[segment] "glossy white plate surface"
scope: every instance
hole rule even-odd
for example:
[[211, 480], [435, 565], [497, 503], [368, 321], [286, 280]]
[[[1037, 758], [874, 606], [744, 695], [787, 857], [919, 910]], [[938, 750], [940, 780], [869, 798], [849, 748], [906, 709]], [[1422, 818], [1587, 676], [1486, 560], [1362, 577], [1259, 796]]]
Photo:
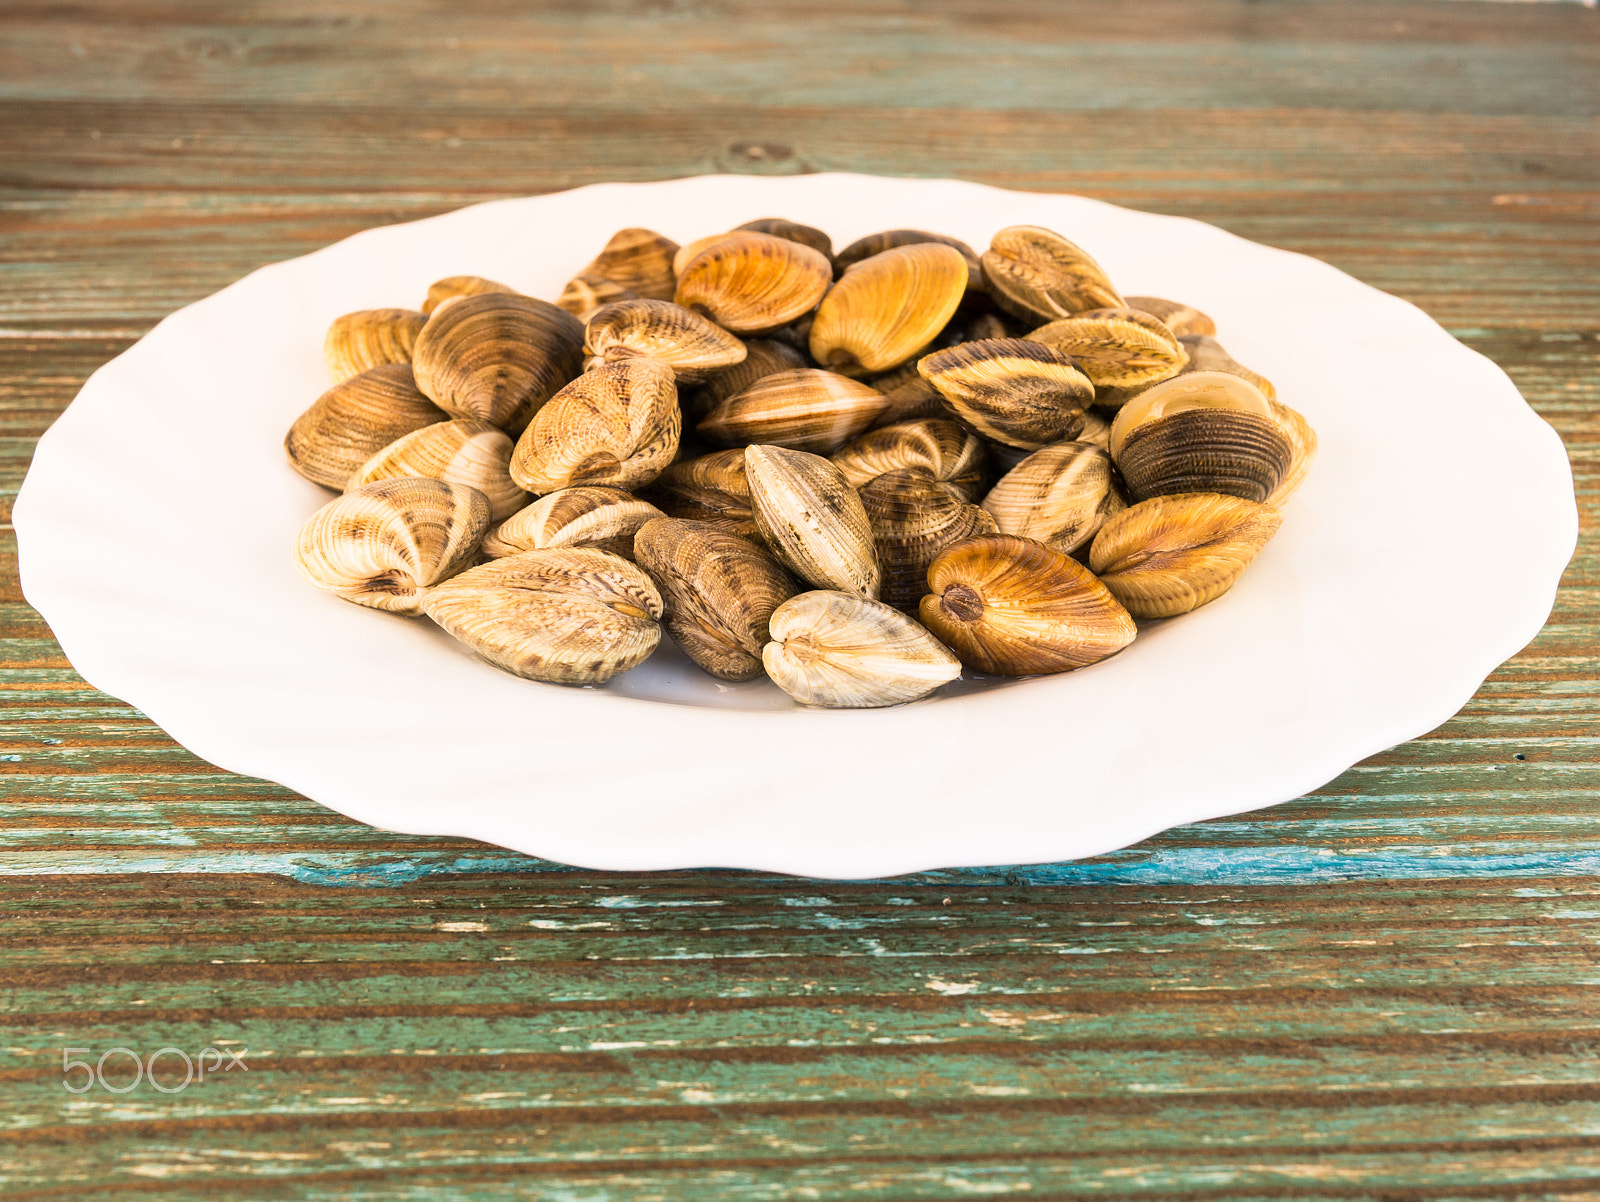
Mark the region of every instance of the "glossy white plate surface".
[[[370, 230], [302, 258], [270, 266], [175, 314], [94, 376], [41, 442], [15, 509], [24, 590], [90, 683], [139, 707], [185, 745], [220, 767], [281, 782], [344, 814], [395, 831], [468, 836], [560, 861], [610, 870], [728, 865], [828, 877], [879, 876], [946, 866], [1044, 862], [1100, 854], [1177, 824], [1269, 806], [1316, 788], [1361, 758], [1438, 726], [1541, 628], [1576, 540], [1576, 512], [1565, 448], [1500, 370], [1411, 306], [1313, 259], [1251, 243], [1207, 225], [1070, 196], [1009, 192], [963, 182], [817, 175], [621, 184], [480, 205], [419, 222]], [[1045, 224], [1085, 246], [1123, 291], [1195, 303], [1216, 318], [1219, 340], [1316, 426], [1322, 447], [1310, 479], [1285, 505], [1282, 530], [1230, 594], [1191, 615], [1149, 628], [1120, 656], [1075, 673], [947, 693], [897, 710], [825, 712], [798, 708], [767, 682], [726, 686], [697, 671], [670, 646], [605, 689], [578, 690], [518, 680], [477, 660], [428, 623], [355, 607], [304, 585], [289, 555], [298, 526], [331, 495], [290, 471], [280, 445], [290, 422], [328, 386], [320, 345], [330, 320], [358, 308], [417, 305], [433, 279], [478, 273], [550, 300], [619, 227], [644, 224], [682, 242], [761, 216], [783, 216], [828, 230], [837, 248], [875, 229], [912, 226], [953, 234], [980, 248], [1004, 225]]]

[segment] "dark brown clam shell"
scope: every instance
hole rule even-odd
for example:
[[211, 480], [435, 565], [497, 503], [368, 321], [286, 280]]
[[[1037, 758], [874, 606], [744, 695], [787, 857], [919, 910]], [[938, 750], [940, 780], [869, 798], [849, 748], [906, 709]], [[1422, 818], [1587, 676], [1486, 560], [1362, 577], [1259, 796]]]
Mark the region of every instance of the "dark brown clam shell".
[[944, 548], [976, 535], [994, 533], [997, 528], [993, 517], [978, 506], [962, 502], [921, 468], [904, 468], [877, 475], [858, 490], [871, 526], [875, 551], [883, 574], [880, 599], [900, 609], [912, 609], [928, 590], [927, 569]]
[[1135, 502], [1157, 496], [1190, 493], [1214, 493], [1239, 497], [1259, 503], [1272, 493], [1290, 466], [1293, 456], [1290, 442], [1273, 420], [1255, 414], [1231, 410], [1203, 408], [1179, 411], [1135, 428], [1125, 437], [1117, 464]]

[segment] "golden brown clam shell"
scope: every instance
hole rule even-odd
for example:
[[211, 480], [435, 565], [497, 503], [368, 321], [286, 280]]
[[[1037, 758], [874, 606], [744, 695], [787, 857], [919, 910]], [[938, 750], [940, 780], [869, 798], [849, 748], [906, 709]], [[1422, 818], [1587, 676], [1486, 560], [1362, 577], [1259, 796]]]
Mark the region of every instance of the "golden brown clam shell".
[[652, 230], [634, 227], [621, 230], [612, 236], [599, 254], [566, 286], [556, 304], [582, 318], [599, 305], [627, 297], [638, 297], [664, 301], [672, 299], [675, 289], [674, 257], [679, 245]]
[[680, 403], [684, 404], [686, 420], [697, 422], [723, 401], [741, 392], [767, 376], [810, 366], [806, 356], [787, 343], [769, 339], [752, 339], [745, 342], [746, 354], [743, 360], [715, 374], [685, 400], [680, 391]]
[[632, 561], [634, 533], [645, 523], [663, 515], [659, 509], [623, 490], [601, 486], [577, 486], [550, 493], [508, 517], [486, 535], [481, 548], [484, 554], [499, 558], [526, 550], [583, 546], [607, 551]]
[[1012, 226], [996, 233], [981, 260], [988, 289], [1001, 308], [1024, 321], [1047, 322], [1089, 309], [1126, 307], [1101, 267], [1083, 249], [1053, 231], [1038, 226]]
[[527, 504], [531, 498], [511, 481], [508, 467], [514, 443], [500, 428], [473, 419], [457, 419], [437, 423], [409, 433], [373, 455], [353, 473], [346, 485], [348, 491], [377, 480], [404, 477], [432, 478], [477, 489], [489, 501], [491, 519], [500, 522]]
[[822, 369], [802, 368], [764, 376], [743, 391], [723, 401], [700, 421], [695, 430], [706, 440], [719, 445], [762, 443], [809, 451], [826, 456], [869, 427], [886, 404], [885, 396], [868, 385]]
[[633, 299], [604, 305], [590, 315], [585, 326], [585, 353], [610, 364], [632, 357], [650, 358], [665, 363], [673, 369], [679, 386], [695, 385], [745, 359], [746, 345], [733, 335], [695, 313], [665, 300]]
[[390, 443], [411, 432], [447, 419], [447, 415], [416, 389], [410, 364], [389, 364], [368, 370], [327, 390], [293, 423], [283, 443], [289, 460], [297, 472], [322, 486], [342, 490], [353, 471]]
[[643, 493], [644, 497], [669, 516], [702, 522], [736, 535], [759, 540], [744, 465], [744, 448], [734, 448], [671, 464]]
[[920, 242], [875, 254], [851, 267], [822, 299], [810, 329], [809, 352], [821, 366], [852, 376], [868, 376], [886, 372], [914, 357], [947, 324], [962, 300], [967, 278], [967, 261], [953, 248], [938, 242]]
[[673, 298], [677, 304], [703, 315], [735, 334], [755, 334], [778, 328], [807, 314], [822, 298], [832, 278], [832, 265], [825, 256], [800, 243], [763, 233], [743, 232], [720, 238], [684, 265]]
[[967, 291], [982, 291], [983, 277], [979, 256], [970, 245], [954, 237], [915, 229], [893, 229], [868, 235], [853, 242], [843, 249], [834, 257], [836, 277], [842, 276], [849, 268], [870, 257], [905, 246], [927, 243], [936, 243], [950, 246], [961, 254], [968, 264]]
[[992, 440], [1029, 450], [1075, 436], [1085, 423], [1084, 407], [1093, 400], [1094, 388], [1070, 357], [1050, 346], [1022, 339], [1001, 339], [967, 343], [922, 358], [917, 370], [940, 392], [952, 414]]
[[982, 501], [982, 508], [992, 516], [1001, 532], [1041, 542], [1069, 555], [1089, 542], [1108, 517], [1125, 507], [1116, 487], [1110, 456], [1101, 448], [1080, 440], [1051, 444], [1030, 454], [1002, 477]]
[[1215, 323], [1211, 317], [1193, 306], [1157, 297], [1141, 296], [1129, 296], [1124, 299], [1129, 308], [1144, 312], [1158, 319], [1176, 336], [1214, 335], [1216, 331]]
[[372, 368], [388, 364], [410, 364], [417, 335], [427, 320], [426, 314], [413, 310], [389, 308], [353, 312], [336, 318], [327, 331], [324, 342], [324, 356], [332, 381], [340, 383]]
[[467, 296], [498, 292], [516, 293], [518, 290], [493, 280], [474, 275], [458, 275], [444, 278], [433, 283], [429, 288], [420, 311], [429, 316], [443, 303]]
[[1188, 358], [1176, 335], [1153, 316], [1130, 308], [1088, 310], [1068, 318], [1059, 319], [1029, 332], [1027, 339], [1050, 345], [1071, 356], [1096, 389], [1097, 398], [1102, 388], [1133, 388], [1155, 383], [1176, 375]]
[[761, 218], [738, 225], [733, 232], [758, 232], [795, 241], [810, 248], [831, 259], [832, 255], [832, 244], [830, 236], [823, 231], [810, 226], [780, 218]]

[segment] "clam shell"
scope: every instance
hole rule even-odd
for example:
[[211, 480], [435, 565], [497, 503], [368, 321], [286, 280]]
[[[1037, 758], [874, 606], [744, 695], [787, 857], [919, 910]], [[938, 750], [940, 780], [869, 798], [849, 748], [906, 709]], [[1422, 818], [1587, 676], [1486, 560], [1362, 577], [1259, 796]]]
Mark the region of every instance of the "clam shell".
[[778, 558], [806, 583], [875, 598], [882, 582], [875, 556], [870, 525], [858, 494], [828, 460], [814, 454], [772, 446], [754, 445], [745, 448], [745, 468], [758, 533]]
[[941, 394], [917, 372], [917, 362], [914, 358], [890, 372], [872, 379], [870, 383], [887, 397], [887, 405], [874, 424], [879, 427], [922, 418], [945, 418], [948, 413]]
[[1086, 310], [1126, 307], [1102, 269], [1084, 250], [1053, 231], [1037, 226], [1012, 226], [996, 233], [981, 260], [988, 289], [1002, 309], [1026, 321], [1047, 322]]
[[765, 375], [743, 391], [722, 401], [696, 425], [697, 434], [718, 445], [763, 443], [828, 455], [870, 426], [887, 402], [875, 388], [841, 375], [819, 369], [804, 368]]
[[1189, 305], [1157, 297], [1139, 296], [1129, 296], [1124, 299], [1128, 307], [1148, 314], [1158, 319], [1177, 337], [1195, 335], [1214, 335], [1216, 331], [1214, 320], [1203, 312]]
[[825, 256], [800, 243], [762, 233], [743, 232], [721, 238], [685, 264], [678, 278], [674, 301], [737, 334], [753, 334], [775, 329], [799, 318], [818, 305], [832, 278], [832, 265]]
[[332, 500], [311, 516], [299, 531], [294, 556], [299, 574], [316, 587], [363, 606], [409, 615], [418, 615], [430, 588], [471, 564], [490, 521], [488, 501], [474, 489], [431, 479], [401, 478], [370, 483]]
[[1273, 418], [1236, 410], [1201, 408], [1177, 411], [1137, 427], [1126, 435], [1116, 462], [1135, 502], [1162, 495], [1200, 492], [1227, 494], [1262, 503], [1288, 472], [1293, 449]]
[[662, 600], [646, 572], [617, 556], [591, 548], [556, 548], [521, 552], [469, 569], [431, 591], [424, 604], [425, 613], [446, 631], [493, 664], [524, 678], [568, 685], [600, 685], [645, 660], [659, 643]]
[[1091, 310], [1046, 324], [1028, 334], [1026, 338], [1052, 346], [1071, 356], [1098, 391], [1104, 388], [1145, 386], [1175, 376], [1188, 357], [1176, 335], [1157, 319], [1132, 308]]
[[967, 291], [982, 291], [984, 284], [979, 256], [970, 245], [954, 237], [915, 229], [895, 229], [868, 235], [853, 242], [834, 257], [836, 277], [841, 276], [852, 266], [870, 257], [905, 246], [928, 243], [936, 243], [949, 246], [958, 251], [968, 263]]
[[761, 218], [738, 225], [733, 232], [758, 232], [795, 241], [810, 248], [831, 259], [832, 255], [832, 244], [830, 236], [825, 232], [810, 226], [780, 218]]
[[402, 477], [426, 477], [475, 488], [489, 501], [492, 521], [503, 520], [526, 505], [531, 498], [510, 480], [508, 466], [514, 443], [502, 430], [483, 421], [457, 419], [437, 423], [404, 435], [366, 460], [347, 480], [347, 491], [378, 480]]
[[322, 486], [342, 490], [353, 472], [374, 454], [397, 439], [413, 431], [447, 419], [447, 415], [416, 389], [410, 364], [389, 364], [368, 370], [327, 390], [293, 423], [283, 443], [289, 460], [297, 472]]
[[1289, 465], [1281, 479], [1265, 500], [1265, 504], [1277, 508], [1298, 488], [1308, 473], [1318, 446], [1317, 434], [1301, 413], [1271, 398], [1272, 416], [1289, 443], [1291, 454]]
[[594, 547], [633, 560], [633, 539], [640, 526], [663, 515], [659, 509], [623, 490], [599, 486], [578, 486], [550, 493], [510, 516], [487, 534], [481, 548], [484, 554], [499, 558], [527, 550], [582, 546]]
[[581, 273], [566, 284], [556, 301], [557, 306], [586, 322], [602, 307], [620, 301], [641, 299], [638, 294], [604, 278], [586, 273]]
[[590, 299], [602, 304], [626, 296], [671, 301], [675, 288], [673, 258], [679, 248], [675, 242], [652, 230], [634, 227], [621, 230], [612, 236], [599, 254], [566, 287], [557, 302], [560, 307], [583, 317], [596, 306], [592, 304], [583, 307]]
[[1094, 398], [1094, 388], [1068, 355], [1044, 344], [1018, 339], [1001, 339], [967, 343], [922, 358], [917, 370], [941, 393], [950, 412], [988, 438], [1028, 450], [1075, 436], [1085, 423], [1084, 407]]
[[1225, 593], [1278, 530], [1282, 519], [1275, 509], [1236, 497], [1213, 494], [1179, 494], [1156, 497], [1130, 507], [1107, 522], [1093, 542], [1089, 558], [1091, 569], [1133, 615], [1145, 618], [1167, 618], [1189, 612]]
[[1270, 380], [1237, 362], [1215, 338], [1204, 335], [1187, 335], [1179, 337], [1189, 357], [1182, 373], [1209, 372], [1221, 372], [1234, 375], [1248, 382], [1269, 399], [1276, 399], [1276, 389]]
[[1137, 635], [1133, 618], [1089, 570], [1061, 552], [1034, 541], [1001, 533], [970, 539], [949, 548], [934, 560], [927, 575], [931, 592], [920, 601], [921, 622], [958, 655], [964, 665], [983, 672], [1010, 676], [1067, 671], [1091, 664], [1125, 647]]
[[733, 236], [738, 231], [729, 231], [722, 233], [714, 234], [695, 239], [681, 246], [675, 253], [673, 263], [674, 277], [681, 276], [686, 266], [701, 253], [717, 243]]
[[1270, 417], [1272, 412], [1270, 401], [1246, 381], [1232, 374], [1215, 372], [1186, 372], [1173, 379], [1143, 390], [1118, 411], [1108, 436], [1108, 449], [1113, 458], [1120, 461], [1123, 446], [1130, 433], [1139, 426], [1180, 410], [1203, 408], [1227, 409]]
[[359, 311], [340, 316], [331, 323], [324, 340], [324, 357], [332, 380], [338, 384], [370, 369], [388, 364], [410, 364], [415, 341], [427, 318], [426, 314], [412, 310], [391, 308]]
[[736, 337], [697, 314], [664, 300], [635, 299], [604, 305], [589, 317], [585, 326], [585, 352], [609, 364], [635, 357], [654, 359], [671, 367], [680, 386], [700, 383], [710, 376], [741, 362], [746, 356], [746, 346]]
[[821, 366], [852, 376], [867, 376], [885, 372], [911, 359], [934, 338], [949, 321], [961, 301], [967, 282], [967, 262], [957, 250], [939, 242], [923, 242], [887, 250], [858, 262], [845, 273], [821, 301], [811, 327], [809, 345], [811, 355]]
[[485, 293], [462, 298], [436, 309], [417, 338], [412, 356], [417, 386], [451, 416], [483, 420], [516, 434], [537, 410], [577, 373], [581, 364], [582, 326], [572, 315], [544, 301], [509, 293]]
[[732, 534], [759, 540], [744, 464], [744, 448], [734, 448], [671, 464], [645, 491], [644, 496], [669, 516], [702, 522]]
[[580, 484], [595, 484], [630, 490], [653, 480], [673, 461], [682, 429], [672, 368], [653, 360], [635, 358], [591, 370], [563, 388], [537, 413], [516, 444], [511, 461], [511, 477], [518, 486], [539, 495]]
[[948, 546], [976, 535], [994, 533], [997, 528], [994, 518], [978, 506], [964, 502], [939, 485], [928, 472], [919, 468], [903, 468], [874, 476], [858, 492], [871, 525], [876, 556], [882, 572], [881, 600], [900, 609], [911, 609], [928, 590], [927, 570], [934, 558]]
[[878, 475], [906, 468], [919, 468], [961, 501], [975, 501], [982, 487], [988, 456], [981, 439], [956, 422], [941, 418], [917, 419], [877, 428], [861, 435], [834, 454], [830, 459], [857, 490]]
[[735, 681], [751, 680], [762, 674], [761, 649], [768, 639], [768, 623], [774, 610], [798, 591], [794, 580], [764, 548], [708, 524], [662, 517], [649, 522], [639, 530], [634, 544], [639, 564], [649, 572], [659, 587], [665, 602], [664, 626], [694, 663], [718, 678]]
[[739, 393], [767, 376], [808, 366], [807, 357], [787, 343], [768, 339], [753, 339], [745, 342], [745, 359], [715, 374], [690, 396], [685, 406], [685, 416], [697, 422], [723, 401]]
[[1036, 540], [1069, 555], [1088, 542], [1108, 518], [1125, 506], [1115, 487], [1111, 458], [1103, 449], [1081, 440], [1049, 445], [1027, 456], [1001, 478], [981, 503], [1003, 533]]
[[772, 640], [763, 648], [762, 659], [768, 676], [800, 703], [833, 708], [867, 708], [901, 704], [927, 696], [961, 673], [961, 663], [924, 628], [889, 606], [845, 592], [821, 590], [799, 594], [778, 607], [770, 622]]
[[444, 302], [467, 296], [498, 292], [517, 293], [517, 289], [483, 277], [470, 275], [459, 275], [443, 278], [430, 285], [425, 299], [421, 306], [421, 312], [430, 316]]

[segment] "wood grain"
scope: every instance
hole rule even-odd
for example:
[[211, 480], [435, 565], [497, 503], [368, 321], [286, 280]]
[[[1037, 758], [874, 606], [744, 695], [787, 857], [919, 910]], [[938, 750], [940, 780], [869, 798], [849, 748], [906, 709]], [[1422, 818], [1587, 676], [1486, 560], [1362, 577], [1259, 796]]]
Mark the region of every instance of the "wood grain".
[[[1600, 1196], [1600, 551], [1600, 14], [1577, 5], [928, 0], [602, 0], [508, 3], [12, 0], [0, 18], [0, 894], [0, 1193], [9, 1198], [645, 1199], [1264, 1198], [1572, 1198]], [[1085, 195], [1197, 219], [1326, 261], [1417, 304], [1503, 368], [1569, 446], [1584, 530], [1548, 626], [1440, 729], [1368, 760], [1296, 803], [1178, 829], [1091, 862], [938, 872], [852, 885], [716, 871], [623, 875], [583, 872], [462, 840], [395, 835], [355, 825], [272, 783], [233, 776], [198, 760], [137, 711], [81, 681], [19, 589], [9, 511], [34, 443], [90, 373], [171, 312], [254, 269], [361, 230], [490, 199], [615, 180], [819, 170], [941, 176]], [[186, 1087], [175, 1053], [126, 1094], [63, 1090], [62, 1048], [231, 1049], [246, 1065]], [[1515, 548], [1489, 547], [1462, 575], [1514, 569]], [[112, 1056], [106, 1081], [129, 1084], [129, 1059]]]

